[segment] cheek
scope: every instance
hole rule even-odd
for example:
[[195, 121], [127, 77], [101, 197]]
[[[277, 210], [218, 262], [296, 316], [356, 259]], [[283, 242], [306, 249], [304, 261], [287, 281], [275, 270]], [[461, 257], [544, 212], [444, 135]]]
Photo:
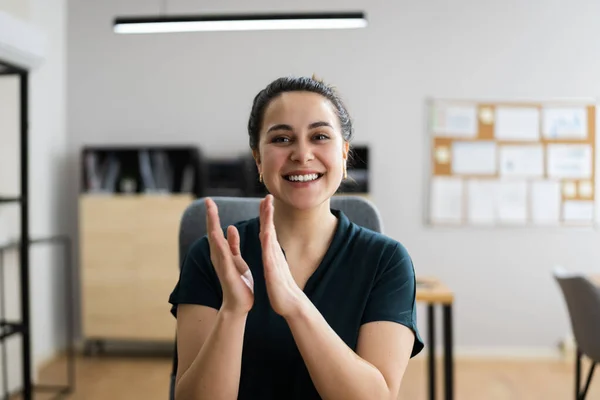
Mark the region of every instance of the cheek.
[[326, 148], [321, 151], [321, 158], [326, 165], [331, 169], [342, 168], [343, 155], [341, 149], [336, 147], [332, 146]]
[[269, 147], [263, 151], [262, 157], [262, 161], [263, 167], [268, 169], [279, 166], [285, 162], [287, 156], [284, 150], [280, 148], [273, 147]]

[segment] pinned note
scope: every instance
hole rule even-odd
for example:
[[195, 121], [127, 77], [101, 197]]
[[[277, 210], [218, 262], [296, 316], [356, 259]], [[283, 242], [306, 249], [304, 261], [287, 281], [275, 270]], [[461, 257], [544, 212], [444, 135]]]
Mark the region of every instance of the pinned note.
[[495, 198], [497, 181], [489, 180], [469, 180], [467, 184], [467, 220], [474, 225], [490, 225], [496, 223], [496, 203]]
[[511, 181], [499, 181], [496, 190], [496, 195], [498, 218], [500, 222], [508, 224], [525, 224], [527, 221], [527, 181]]
[[537, 108], [523, 107], [500, 107], [496, 109], [495, 126], [495, 137], [500, 140], [529, 141], [538, 141], [540, 136], [539, 121], [539, 111]]
[[542, 112], [542, 129], [544, 137], [550, 139], [584, 139], [588, 137], [587, 126], [587, 111], [585, 107], [545, 107]]
[[473, 175], [492, 175], [496, 173], [497, 169], [497, 163], [496, 144], [492, 141], [463, 141], [459, 142], [455, 142], [452, 147], [452, 171], [454, 174]]
[[535, 181], [531, 183], [531, 219], [533, 223], [543, 225], [555, 225], [560, 222], [561, 200], [561, 187], [559, 181], [545, 180]]
[[563, 205], [563, 217], [564, 221], [569, 222], [593, 222], [594, 214], [594, 203], [591, 201], [565, 201]]
[[436, 104], [432, 111], [432, 128], [434, 133], [438, 136], [442, 136], [464, 138], [472, 138], [476, 136], [477, 132], [477, 119], [475, 106], [457, 105]]
[[499, 153], [500, 163], [500, 174], [504, 177], [542, 177], [544, 174], [544, 154], [542, 145], [507, 145], [500, 147]]
[[547, 146], [547, 172], [549, 177], [556, 178], [569, 178], [573, 179], [582, 178], [590, 178], [592, 173], [592, 149], [590, 145], [582, 144], [551, 144]]
[[446, 177], [437, 177], [433, 179], [431, 190], [431, 207], [430, 214], [433, 222], [450, 223], [461, 223], [463, 214], [463, 179]]

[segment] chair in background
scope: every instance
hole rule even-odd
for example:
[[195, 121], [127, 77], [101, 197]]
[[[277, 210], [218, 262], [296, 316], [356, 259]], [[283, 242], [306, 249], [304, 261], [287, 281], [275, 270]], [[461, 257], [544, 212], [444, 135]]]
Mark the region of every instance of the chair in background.
[[[555, 267], [554, 276], [562, 292], [567, 307], [571, 325], [577, 348], [575, 382], [575, 400], [581, 400], [585, 399], [597, 363], [600, 363], [600, 288], [583, 275], [571, 273], [560, 267]], [[581, 388], [581, 362], [584, 355], [591, 360], [590, 370], [585, 385]]]
[[[383, 225], [379, 212], [371, 202], [360, 196], [345, 195], [333, 196], [330, 204], [330, 208], [341, 210], [350, 220], [358, 225], [377, 232], [383, 232]], [[187, 207], [180, 221], [179, 240], [179, 254], [180, 266], [191, 244], [206, 234], [206, 212], [203, 198], [199, 198]], [[259, 213], [259, 204], [262, 198], [252, 197], [211, 197], [215, 202], [219, 210], [220, 222], [223, 228], [240, 221], [256, 217]], [[170, 399], [174, 400], [175, 386], [175, 380], [178, 364], [176, 343], [175, 345], [170, 385]]]

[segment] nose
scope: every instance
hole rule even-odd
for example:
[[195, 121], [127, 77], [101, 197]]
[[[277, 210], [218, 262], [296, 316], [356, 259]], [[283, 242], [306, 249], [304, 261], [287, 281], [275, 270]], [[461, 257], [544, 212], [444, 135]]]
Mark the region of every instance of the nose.
[[310, 161], [314, 158], [313, 150], [311, 144], [304, 141], [297, 141], [293, 146], [290, 159], [292, 161], [304, 164]]

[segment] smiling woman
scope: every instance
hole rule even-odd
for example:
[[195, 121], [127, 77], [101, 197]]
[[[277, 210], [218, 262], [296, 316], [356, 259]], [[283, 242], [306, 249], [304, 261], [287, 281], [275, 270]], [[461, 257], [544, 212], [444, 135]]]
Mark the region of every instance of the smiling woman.
[[253, 113], [259, 114], [254, 118], [260, 121], [260, 129], [251, 128], [250, 132], [252, 150], [256, 161], [260, 176], [269, 192], [273, 193], [278, 211], [287, 213], [289, 207], [300, 210], [311, 210], [319, 205], [328, 208], [327, 200], [337, 191], [346, 168], [349, 146], [348, 139], [351, 135], [351, 125], [349, 119], [344, 135], [338, 114], [348, 115], [341, 101], [334, 97], [337, 108], [331, 100], [319, 93], [304, 90], [279, 93], [277, 97], [269, 99], [268, 95], [257, 97]]
[[255, 97], [248, 125], [250, 144], [261, 180], [270, 194], [261, 202], [259, 216], [222, 229], [215, 203], [206, 198], [208, 234], [192, 245], [183, 263], [180, 278], [170, 298], [173, 314], [177, 317], [179, 366], [176, 379], [176, 399], [265, 399], [316, 400], [321, 398], [346, 400], [365, 399], [391, 400], [397, 398], [401, 381], [409, 359], [421, 351], [424, 346], [417, 330], [415, 300], [416, 286], [412, 260], [402, 244], [384, 235], [355, 225], [340, 210], [330, 209], [330, 200], [344, 179], [353, 129], [346, 107], [332, 88], [314, 78], [278, 78]]

